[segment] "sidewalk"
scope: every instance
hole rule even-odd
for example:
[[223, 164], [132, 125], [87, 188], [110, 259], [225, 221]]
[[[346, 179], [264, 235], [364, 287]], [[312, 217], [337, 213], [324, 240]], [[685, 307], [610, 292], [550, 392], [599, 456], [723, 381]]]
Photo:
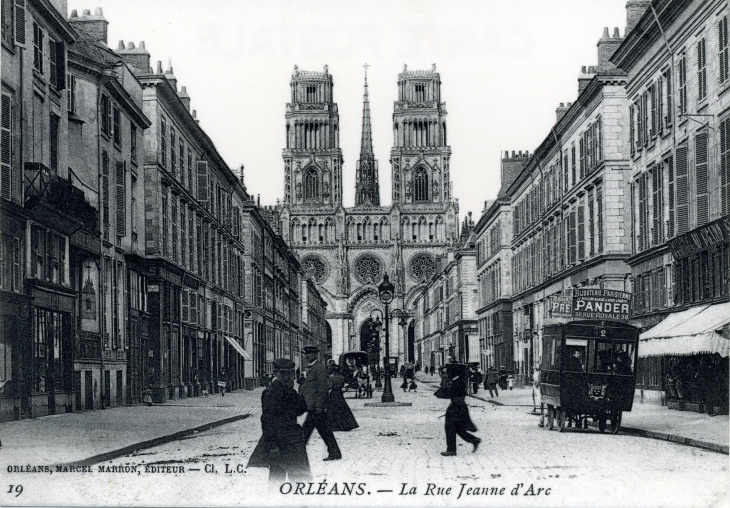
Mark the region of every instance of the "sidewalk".
[[220, 425], [248, 417], [252, 425], [259, 426], [261, 388], [253, 391], [240, 391], [227, 393], [223, 398], [219, 395], [181, 399], [153, 406], [125, 406], [108, 409], [56, 415], [10, 422], [0, 423], [0, 437], [2, 444], [0, 451], [0, 469], [5, 470], [8, 465], [50, 465], [63, 464], [86, 465], [121, 456], [139, 449], [151, 447]]
[[[630, 434], [657, 439], [666, 440], [723, 453], [730, 454], [730, 421], [728, 415], [722, 415], [711, 417], [703, 413], [672, 410], [660, 405], [634, 401], [631, 412], [624, 412], [622, 416], [621, 431]], [[508, 390], [499, 390], [499, 397], [489, 398], [489, 392], [481, 388], [475, 397], [479, 399], [497, 405], [533, 407], [531, 387]], [[438, 377], [420, 374], [418, 379], [434, 387], [438, 385]]]

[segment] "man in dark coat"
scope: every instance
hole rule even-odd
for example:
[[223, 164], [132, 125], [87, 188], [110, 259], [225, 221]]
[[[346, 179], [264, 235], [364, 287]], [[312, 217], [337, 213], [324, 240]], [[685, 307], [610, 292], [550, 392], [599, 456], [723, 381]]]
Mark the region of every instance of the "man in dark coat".
[[490, 367], [486, 374], [486, 377], [484, 382], [485, 386], [485, 389], [489, 391], [491, 398], [495, 393], [498, 398], [498, 389], [497, 382], [498, 384], [499, 375], [494, 367]]
[[325, 367], [318, 358], [319, 348], [310, 345], [303, 348], [304, 355], [308, 363], [305, 382], [300, 387], [300, 394], [304, 399], [308, 414], [302, 426], [306, 443], [309, 439], [315, 427], [328, 448], [328, 456], [323, 460], [339, 460], [342, 456], [339, 447], [326, 417], [326, 403], [329, 391], [328, 374]]
[[447, 450], [440, 453], [444, 456], [452, 456], [456, 455], [456, 435], [473, 445], [473, 452], [476, 452], [481, 441], [481, 439], [469, 433], [477, 431], [476, 427], [470, 418], [468, 407], [465, 402], [466, 390], [466, 381], [463, 374], [452, 379], [451, 386], [451, 403], [447, 409], [445, 417], [445, 430], [446, 434]]
[[308, 482], [312, 479], [302, 427], [297, 423], [297, 417], [305, 412], [306, 405], [301, 397], [293, 388], [294, 362], [288, 359], [278, 359], [273, 362], [275, 376], [270, 385], [262, 394], [262, 414], [261, 418], [262, 436], [249, 460], [248, 467], [269, 467], [269, 482], [273, 485], [279, 485], [287, 480], [291, 482]]

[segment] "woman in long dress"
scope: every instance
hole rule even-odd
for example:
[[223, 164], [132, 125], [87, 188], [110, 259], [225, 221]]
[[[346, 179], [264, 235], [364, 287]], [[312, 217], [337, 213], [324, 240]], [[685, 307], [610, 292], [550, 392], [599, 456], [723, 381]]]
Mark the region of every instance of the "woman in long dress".
[[345, 378], [341, 373], [337, 365], [329, 365], [330, 375], [329, 379], [330, 391], [326, 403], [326, 412], [329, 424], [332, 431], [349, 431], [359, 426], [343, 395], [343, 388], [345, 384]]

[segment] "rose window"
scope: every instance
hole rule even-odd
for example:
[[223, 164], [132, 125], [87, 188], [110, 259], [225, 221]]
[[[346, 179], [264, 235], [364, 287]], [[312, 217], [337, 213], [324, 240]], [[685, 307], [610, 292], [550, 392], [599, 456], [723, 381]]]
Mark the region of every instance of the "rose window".
[[302, 268], [305, 277], [314, 281], [315, 283], [320, 284], [326, 280], [328, 273], [327, 265], [319, 256], [306, 256], [301, 263]]
[[354, 268], [357, 278], [362, 282], [366, 284], [376, 284], [382, 279], [383, 269], [382, 263], [376, 257], [369, 255], [361, 255], [355, 262]]
[[419, 282], [424, 282], [432, 278], [436, 271], [436, 262], [432, 256], [428, 254], [417, 254], [410, 260], [410, 275]]

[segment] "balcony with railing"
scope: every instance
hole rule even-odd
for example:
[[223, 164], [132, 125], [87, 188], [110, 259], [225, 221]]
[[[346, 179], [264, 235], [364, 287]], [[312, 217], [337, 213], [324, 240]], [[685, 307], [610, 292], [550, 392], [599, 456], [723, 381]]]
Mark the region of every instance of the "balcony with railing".
[[25, 207], [34, 219], [69, 235], [82, 228], [87, 231], [93, 233], [98, 231], [99, 219], [97, 209], [87, 201], [82, 190], [74, 186], [70, 178], [66, 179], [59, 177], [57, 173], [41, 163], [35, 162], [26, 162], [24, 170], [25, 200]]

